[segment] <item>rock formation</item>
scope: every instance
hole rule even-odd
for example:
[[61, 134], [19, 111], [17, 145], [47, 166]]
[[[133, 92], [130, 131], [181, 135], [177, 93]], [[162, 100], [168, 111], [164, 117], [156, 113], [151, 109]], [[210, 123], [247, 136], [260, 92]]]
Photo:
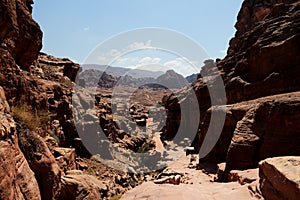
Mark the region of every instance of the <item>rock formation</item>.
[[[146, 87], [156, 89], [167, 89], [165, 88], [174, 89], [178, 89], [188, 85], [188, 83], [183, 76], [177, 73], [173, 70], [169, 70], [165, 73], [161, 75], [156, 78], [150, 77], [143, 77], [137, 78], [131, 75], [131, 73], [126, 74], [126, 73], [122, 74], [119, 76], [112, 75], [115, 74], [109, 71], [102, 71], [95, 69], [86, 69], [79, 74], [77, 79], [78, 83], [82, 81], [85, 87], [94, 87], [99, 86], [105, 88], [113, 88], [117, 85], [120, 86], [141, 87]], [[112, 67], [107, 69], [112, 69]]]
[[187, 80], [181, 75], [177, 73], [173, 70], [168, 70], [166, 73], [158, 77], [157, 76], [156, 83], [157, 83], [170, 89], [178, 89], [187, 86], [188, 84]]
[[[11, 1], [1, 1], [0, 5], [1, 9], [0, 27], [1, 33], [0, 31], [1, 50], [7, 51], [14, 60], [21, 68], [28, 69], [32, 63], [37, 57], [42, 46], [42, 33], [38, 24], [32, 19], [31, 14], [32, 9], [31, 4], [33, 3], [32, 0], [13, 0]], [[0, 55], [3, 55], [2, 51]]]
[[[226, 114], [224, 127], [217, 143], [209, 154], [199, 161], [222, 162], [226, 162], [226, 172], [235, 169], [246, 169], [258, 166], [259, 161], [269, 157], [291, 155], [300, 155], [300, 134], [298, 124], [300, 120], [299, 89], [300, 84], [298, 79], [300, 61], [299, 57], [300, 51], [299, 47], [300, 37], [299, 33], [300, 25], [298, 20], [300, 16], [299, 1], [293, 0], [283, 2], [276, 0], [267, 1], [253, 0], [245, 0], [239, 13], [237, 22], [235, 26], [237, 30], [235, 37], [231, 40], [227, 56], [222, 60], [218, 60], [215, 68], [219, 71], [202, 71], [197, 80], [193, 83], [191, 88], [180, 91], [174, 95], [164, 98], [164, 103], [168, 111], [168, 120], [163, 135], [163, 139], [172, 139], [178, 130], [179, 124], [188, 120], [193, 115], [180, 116], [180, 110], [182, 102], [178, 103], [178, 99], [186, 95], [189, 91], [194, 90], [198, 98], [200, 113], [199, 130], [192, 145], [197, 149], [194, 153], [199, 151], [205, 138], [211, 118], [212, 110]], [[211, 106], [210, 98], [205, 80], [204, 74], [208, 74], [214, 80], [214, 73], [219, 73], [224, 81], [228, 105]]]
[[259, 176], [260, 174], [260, 185], [262, 193], [265, 199], [275, 199], [273, 200], [285, 199], [294, 200], [299, 199], [300, 195], [300, 175], [299, 177], [300, 171], [300, 158], [298, 157], [288, 156], [286, 157], [269, 158], [261, 162], [259, 167], [260, 171]]
[[[123, 193], [132, 187], [128, 182], [133, 182], [130, 176], [109, 168], [98, 162], [83, 158], [90, 156], [82, 144], [73, 121], [72, 108], [72, 91], [77, 74], [80, 70], [80, 66], [65, 58], [57, 58], [39, 52], [42, 46], [42, 33], [37, 23], [33, 21], [31, 14], [31, 0], [14, 0], [10, 1], [0, 0], [0, 7], [1, 12], [0, 21], [0, 144], [0, 180], [0, 198], [9, 200], [20, 199], [66, 199], [66, 191], [70, 193], [69, 186], [73, 187], [74, 179], [78, 187], [71, 199], [81, 199], [79, 192], [92, 191], [90, 198], [96, 197], [100, 199]], [[100, 177], [105, 181], [103, 194], [98, 184], [96, 176]], [[81, 176], [70, 175], [69, 170], [81, 169]], [[115, 180], [118, 175], [129, 181], [119, 182]], [[88, 167], [93, 168], [93, 173], [87, 170]], [[87, 101], [83, 99], [83, 104]]]
[[[16, 132], [16, 124], [11, 116], [0, 111], [0, 161], [0, 176], [1, 180], [0, 187], [0, 195], [2, 199], [7, 199], [11, 200], [18, 199], [32, 199], [37, 200], [41, 199], [40, 190], [34, 174], [30, 168], [28, 163], [19, 147], [18, 142], [18, 138]], [[7, 104], [7, 102], [0, 100], [0, 105]]]

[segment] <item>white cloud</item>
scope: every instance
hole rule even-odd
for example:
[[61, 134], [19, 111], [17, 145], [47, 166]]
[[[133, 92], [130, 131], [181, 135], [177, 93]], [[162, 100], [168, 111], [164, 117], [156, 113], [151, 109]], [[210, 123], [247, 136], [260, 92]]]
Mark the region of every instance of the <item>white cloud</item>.
[[[168, 61], [165, 56], [159, 57], [157, 55], [152, 57], [148, 55], [141, 58], [142, 52], [138, 52], [138, 54], [126, 54], [126, 52], [135, 50], [140, 49], [143, 51], [143, 49], [152, 49], [150, 48], [156, 49], [152, 47], [151, 40], [147, 40], [149, 41], [144, 41], [139, 42], [137, 41], [132, 43], [123, 49], [112, 49], [104, 55], [99, 55], [97, 60], [102, 64], [108, 64], [115, 66], [125, 67], [137, 69], [145, 69], [155, 71], [166, 71], [172, 69], [179, 73], [185, 75], [183, 76], [201, 72], [197, 62], [193, 61], [189, 61], [188, 59], [183, 57], [171, 58], [170, 57]], [[109, 64], [113, 59], [115, 61]], [[201, 65], [202, 67], [202, 62]]]
[[121, 57], [119, 58], [113, 63], [119, 66], [126, 66], [130, 64], [134, 64], [138, 62], [139, 59], [134, 57]]
[[223, 50], [220, 50], [220, 53], [224, 55], [227, 53], [227, 49]]
[[156, 64], [160, 63], [161, 59], [162, 58], [154, 57], [156, 58], [147, 57], [143, 57], [145, 58], [141, 58], [139, 61], [140, 64], [145, 64], [143, 65], [148, 64]]
[[149, 49], [153, 48], [151, 42], [151, 40], [149, 40], [145, 42], [135, 42], [129, 45], [128, 45], [126, 50], [130, 50], [141, 49]]
[[185, 76], [195, 73], [199, 73], [201, 69], [199, 69], [195, 66], [196, 62], [190, 62], [186, 60], [188, 59], [182, 58], [176, 58], [166, 61], [158, 57], [152, 57], [146, 56], [148, 57], [136, 58], [122, 58], [118, 59], [116, 63], [113, 64], [115, 65], [122, 66], [133, 69], [142, 69], [152, 71], [166, 71], [170, 69], [172, 69], [179, 73], [184, 75]]
[[91, 29], [89, 28], [91, 27], [87, 26], [82, 29], [85, 31], [89, 31]]
[[[115, 62], [126, 65], [126, 62], [137, 62], [138, 58], [135, 59], [131, 58], [119, 58], [118, 57], [125, 53], [129, 51], [132, 51], [140, 49], [155, 49], [152, 45], [150, 40], [147, 41], [143, 42], [134, 42], [130, 44], [123, 49], [112, 49], [108, 52], [100, 55], [98, 55], [97, 60], [99, 62], [101, 62], [101, 64], [110, 64], [107, 62], [109, 62], [115, 59], [118, 58], [118, 59], [119, 60]], [[149, 62], [152, 63], [157, 63], [161, 60], [158, 58], [154, 58], [156, 59], [150, 59]]]
[[163, 65], [169, 67], [167, 68], [172, 69], [181, 74], [186, 75], [184, 76], [189, 75], [195, 73], [199, 73], [200, 71], [200, 69], [197, 69], [197, 62], [193, 61], [189, 61], [184, 58], [176, 58], [176, 59], [165, 62]]
[[116, 49], [112, 49], [109, 54], [112, 58], [119, 56], [121, 53], [120, 51]]
[[97, 59], [99, 62], [105, 62], [106, 61], [106, 57], [104, 56], [98, 56]]

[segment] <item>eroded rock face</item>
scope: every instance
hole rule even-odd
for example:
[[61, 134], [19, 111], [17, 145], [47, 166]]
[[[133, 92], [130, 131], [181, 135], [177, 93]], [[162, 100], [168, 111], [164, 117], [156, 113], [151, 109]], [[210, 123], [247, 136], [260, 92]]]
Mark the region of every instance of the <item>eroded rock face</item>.
[[[265, 97], [258, 99], [220, 107], [216, 109], [226, 113], [226, 120], [221, 134], [217, 143], [212, 150], [202, 161], [212, 161], [217, 163], [226, 161], [226, 171], [228, 172], [233, 169], [247, 169], [257, 167], [259, 161], [269, 157], [289, 155], [300, 155], [300, 135], [298, 123], [300, 119], [300, 92], [283, 94]], [[197, 138], [194, 143], [198, 152], [203, 142], [209, 125], [209, 123], [211, 109], [209, 109], [203, 124], [200, 127], [200, 131]]]
[[0, 34], [1, 48], [7, 50], [14, 59], [18, 65], [27, 70], [31, 64], [37, 57], [42, 46], [42, 33], [38, 24], [32, 19], [31, 14], [32, 9], [31, 5], [33, 0], [18, 0], [6, 1], [2, 0], [4, 1], [0, 1], [1, 14], [0, 19]]
[[60, 199], [65, 200], [73, 200], [90, 199], [101, 200], [105, 195], [108, 191], [108, 188], [106, 183], [92, 176], [81, 173], [83, 172], [78, 171], [74, 170], [76, 171], [71, 171], [67, 172], [67, 175], [62, 178], [62, 191], [60, 197]]
[[57, 199], [60, 193], [61, 184], [60, 186], [61, 171], [58, 165], [55, 160], [54, 156], [52, 155], [43, 139], [39, 137], [36, 133], [28, 131], [19, 131], [19, 143], [21, 148], [24, 153], [26, 158], [28, 161], [31, 168], [34, 172], [40, 188], [41, 194], [42, 199], [47, 199], [51, 200], [53, 199]]
[[[39, 187], [34, 174], [30, 168], [27, 161], [19, 147], [18, 142], [18, 138], [16, 132], [16, 124], [12, 117], [0, 110], [0, 169], [0, 181], [1, 179], [0, 188], [0, 193], [1, 199], [15, 200], [16, 199], [30, 199], [37, 200], [41, 199]], [[5, 97], [2, 93], [0, 100], [0, 108], [7, 107], [7, 102], [5, 101]]]
[[285, 157], [281, 157], [269, 158], [261, 162], [260, 163], [259, 168], [260, 184], [261, 190], [263, 195], [266, 200], [275, 200], [284, 199], [295, 200], [299, 199], [300, 195], [300, 157], [290, 156]]
[[[163, 133], [164, 139], [172, 139], [177, 132], [176, 127], [189, 117], [180, 118], [181, 105], [176, 98], [178, 99], [190, 90], [194, 90], [198, 98], [200, 111], [199, 131], [192, 145], [195, 147], [196, 151], [190, 153], [197, 153], [202, 145], [210, 123], [212, 109], [226, 114], [225, 123], [217, 143], [208, 155], [199, 161], [227, 162], [226, 170], [237, 169], [246, 169], [257, 166], [259, 161], [271, 156], [299, 155], [299, 128], [296, 122], [300, 120], [299, 99], [300, 79], [295, 76], [299, 73], [300, 59], [300, 51], [299, 47], [300, 37], [299, 10], [300, 2], [295, 0], [282, 1], [278, 0], [263, 1], [259, 0], [245, 0], [239, 13], [236, 25], [237, 30], [235, 36], [230, 42], [230, 46], [226, 57], [216, 63], [218, 72], [204, 69], [189, 89], [177, 92], [172, 96], [163, 98], [168, 112], [168, 121]], [[227, 106], [221, 105], [211, 108], [210, 97], [205, 80], [205, 74], [213, 82], [215, 78], [214, 73], [218, 73], [223, 77], [227, 99]]]
[[267, 1], [257, 0], [246, 0], [243, 4], [238, 16], [238, 20], [235, 26], [237, 30], [235, 37], [230, 42], [230, 46], [226, 58], [219, 63], [225, 74], [224, 79], [226, 86], [227, 97], [228, 103], [238, 102], [253, 99], [264, 96], [295, 91], [299, 91], [299, 79], [294, 75], [299, 73], [299, 68], [300, 60], [299, 56], [300, 50], [298, 43], [300, 42], [300, 36], [299, 32], [300, 28], [299, 19], [300, 14], [299, 9], [299, 1], [293, 0], [286, 1], [276, 0]]

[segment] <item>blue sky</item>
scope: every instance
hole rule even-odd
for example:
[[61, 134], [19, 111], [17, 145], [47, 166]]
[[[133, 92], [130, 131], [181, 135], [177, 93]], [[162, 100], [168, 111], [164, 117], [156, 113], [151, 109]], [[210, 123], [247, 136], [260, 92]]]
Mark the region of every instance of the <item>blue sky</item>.
[[[34, 5], [33, 16], [35, 20], [39, 23], [44, 33], [43, 40], [43, 47], [42, 51], [58, 57], [67, 57], [79, 63], [83, 63], [88, 55], [96, 46], [115, 35], [128, 30], [146, 27], [158, 27], [170, 29], [177, 31], [191, 38], [202, 46], [211, 58], [223, 58], [228, 45], [229, 41], [233, 36], [235, 31], [234, 26], [238, 12], [241, 6], [242, 0], [229, 1], [211, 0], [207, 1], [195, 0], [123, 0], [54, 0], [49, 1], [36, 0]], [[145, 56], [140, 55], [139, 59], [148, 60], [153, 59], [157, 61], [157, 57]], [[127, 67], [134, 63], [123, 63]]]

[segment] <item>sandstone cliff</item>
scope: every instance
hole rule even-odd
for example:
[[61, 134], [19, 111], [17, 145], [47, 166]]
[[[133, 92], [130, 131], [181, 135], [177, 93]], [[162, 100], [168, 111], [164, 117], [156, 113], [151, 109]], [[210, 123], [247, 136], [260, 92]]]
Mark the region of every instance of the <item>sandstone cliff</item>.
[[[42, 46], [42, 33], [38, 24], [31, 18], [32, 0], [14, 0], [10, 1], [0, 0], [0, 7], [0, 119], [0, 199], [14, 200], [19, 199], [68, 199], [72, 198], [83, 199], [100, 199], [122, 193], [132, 187], [133, 178], [128, 175], [109, 168], [96, 161], [84, 158], [91, 156], [83, 146], [74, 125], [72, 113], [72, 91], [77, 74], [80, 70], [80, 66], [65, 58], [57, 58], [39, 52]], [[116, 183], [117, 177], [121, 177], [125, 180]], [[95, 176], [101, 177], [102, 183]], [[75, 183], [78, 187], [74, 188]]]
[[[180, 105], [177, 99], [188, 94], [190, 90], [194, 90], [198, 98], [200, 113], [199, 130], [192, 145], [196, 148], [194, 153], [199, 151], [204, 141], [211, 118], [212, 110], [226, 114], [224, 127], [217, 143], [209, 154], [199, 161], [226, 162], [226, 170], [237, 169], [246, 169], [258, 166], [258, 162], [263, 159], [274, 156], [295, 155], [300, 155], [300, 135], [298, 122], [300, 121], [299, 98], [300, 85], [299, 80], [300, 50], [299, 45], [300, 41], [299, 22], [300, 12], [299, 8], [300, 2], [295, 0], [284, 1], [276, 0], [265, 1], [255, 0], [245, 0], [238, 15], [237, 22], [235, 26], [237, 30], [234, 38], [231, 40], [227, 55], [223, 60], [217, 62], [217, 68], [224, 81], [228, 106], [222, 105], [211, 108], [210, 97], [205, 79], [199, 76], [190, 89], [180, 91], [176, 94], [163, 99], [168, 111], [168, 120], [162, 138], [169, 139], [173, 138], [177, 131], [180, 123], [187, 124], [192, 119], [193, 113], [191, 108], [186, 116], [180, 116]], [[214, 78], [214, 71], [207, 74]]]

